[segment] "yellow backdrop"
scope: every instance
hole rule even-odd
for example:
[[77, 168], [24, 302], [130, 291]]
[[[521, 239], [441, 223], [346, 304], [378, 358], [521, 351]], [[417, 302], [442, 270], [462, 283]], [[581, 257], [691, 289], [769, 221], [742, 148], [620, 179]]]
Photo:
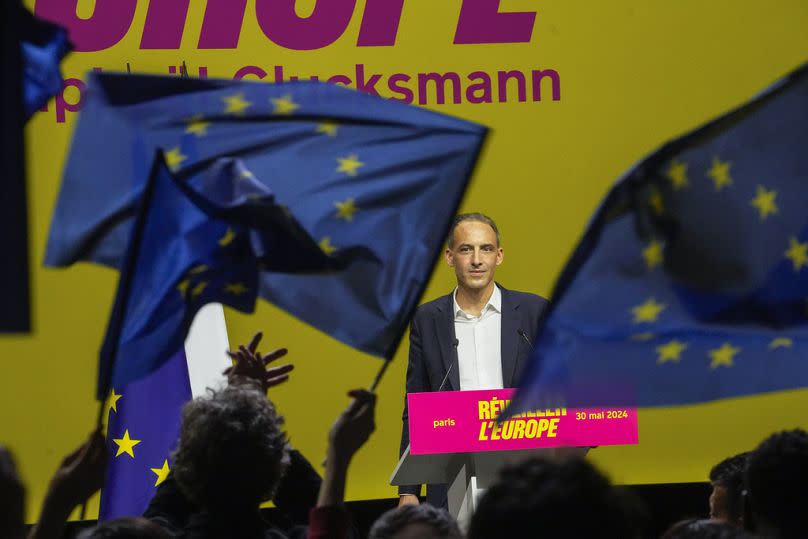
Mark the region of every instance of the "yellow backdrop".
[[[280, 64], [288, 75], [354, 75], [360, 63], [368, 75], [380, 73], [382, 95], [391, 96], [387, 77], [394, 73], [410, 74], [409, 88], [418, 91], [418, 73], [458, 73], [463, 91], [456, 105], [451, 91], [441, 106], [430, 85], [423, 94], [428, 107], [489, 125], [494, 130], [462, 209], [484, 211], [499, 220], [506, 254], [497, 278], [508, 287], [549, 295], [554, 279], [603, 194], [624, 170], [659, 144], [740, 103], [808, 58], [808, 4], [803, 0], [781, 0], [773, 2], [613, 0], [609, 2], [502, 0], [499, 11], [537, 11], [529, 43], [453, 44], [461, 1], [406, 0], [394, 46], [362, 47], [356, 45], [366, 1], [359, 0], [346, 31], [333, 44], [316, 50], [287, 50], [266, 38], [256, 18], [255, 0], [248, 0], [238, 47], [221, 50], [197, 49], [205, 8], [211, 1], [192, 0], [179, 49], [140, 49], [148, 2], [138, 1], [131, 26], [121, 41], [104, 50], [74, 53], [64, 65], [65, 76], [80, 78], [91, 67], [115, 70], [162, 73], [185, 60], [193, 76], [204, 65], [210, 76], [229, 77], [248, 64], [270, 73]], [[62, 457], [90, 432], [97, 412], [93, 395], [97, 352], [104, 331], [117, 275], [109, 270], [84, 264], [65, 270], [41, 269], [45, 240], [76, 113], [67, 110], [61, 123], [52, 102], [48, 111], [37, 114], [27, 129], [28, 172], [34, 327], [31, 336], [0, 336], [5, 375], [0, 378], [0, 438], [15, 450], [29, 490], [29, 519], [35, 519], [48, 479]], [[749, 448], [774, 429], [807, 425], [808, 391], [793, 392], [684, 408], [642, 410], [639, 446], [600, 448], [590, 457], [620, 483], [704, 481], [710, 466], [723, 456]], [[291, 441], [318, 464], [323, 454], [327, 429], [346, 401], [346, 390], [370, 383], [380, 363], [325, 336], [264, 302], [252, 316], [227, 312], [231, 343], [243, 342], [258, 328], [266, 332], [265, 344], [287, 346], [297, 367], [291, 382], [271, 393], [286, 417]], [[407, 354], [406, 340], [380, 387], [376, 433], [352, 465], [348, 489], [349, 500], [395, 496], [387, 481], [397, 456]], [[466, 94], [469, 73], [482, 70], [493, 78], [493, 103], [472, 104]], [[526, 100], [519, 102], [515, 80], [509, 82], [507, 102], [498, 102], [498, 71], [521, 70], [527, 77]], [[450, 270], [439, 265], [423, 300], [446, 293], [454, 283]], [[541, 81], [541, 100], [535, 101], [529, 79], [534, 70], [555, 70]], [[78, 0], [79, 17], [91, 18], [96, 1]], [[298, 15], [308, 16], [316, 0], [297, 1]], [[75, 104], [78, 90], [70, 87], [63, 100]]]

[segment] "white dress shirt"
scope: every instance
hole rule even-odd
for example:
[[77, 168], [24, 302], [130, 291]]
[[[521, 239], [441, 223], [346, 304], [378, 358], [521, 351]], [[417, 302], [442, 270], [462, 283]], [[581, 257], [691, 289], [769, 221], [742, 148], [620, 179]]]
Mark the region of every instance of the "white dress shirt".
[[501, 389], [503, 385], [501, 358], [501, 290], [495, 285], [491, 296], [478, 317], [472, 316], [464, 312], [459, 306], [456, 299], [457, 289], [453, 293], [455, 335], [458, 340], [458, 361], [460, 390]]

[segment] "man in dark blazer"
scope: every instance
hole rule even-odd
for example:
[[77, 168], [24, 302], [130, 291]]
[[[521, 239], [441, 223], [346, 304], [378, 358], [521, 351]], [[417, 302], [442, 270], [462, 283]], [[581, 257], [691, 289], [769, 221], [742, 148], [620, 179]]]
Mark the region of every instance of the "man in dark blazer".
[[[449, 391], [516, 387], [528, 359], [540, 316], [548, 302], [541, 296], [508, 290], [494, 282], [494, 272], [504, 259], [498, 230], [493, 220], [483, 214], [473, 213], [456, 216], [449, 234], [445, 256], [448, 265], [454, 268], [458, 286], [452, 293], [420, 306], [416, 311], [411, 324], [409, 355], [406, 384], [406, 392]], [[439, 507], [447, 506], [446, 485], [427, 485], [426, 502]], [[421, 485], [399, 486], [400, 505], [419, 503]], [[409, 446], [408, 413], [405, 397], [400, 454]]]

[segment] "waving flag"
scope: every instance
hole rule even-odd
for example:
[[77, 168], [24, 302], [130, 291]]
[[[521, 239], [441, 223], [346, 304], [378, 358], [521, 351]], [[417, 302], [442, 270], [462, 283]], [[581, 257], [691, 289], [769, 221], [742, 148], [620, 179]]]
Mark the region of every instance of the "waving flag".
[[107, 74], [95, 74], [90, 78], [88, 98], [79, 121], [51, 227], [45, 263], [62, 267], [84, 259], [120, 268], [137, 201], [144, 191], [154, 150], [161, 149], [173, 174], [193, 186], [219, 158], [237, 158], [290, 211], [327, 254], [361, 247], [373, 256], [359, 257], [334, 275], [304, 276], [264, 273], [260, 282], [260, 296], [349, 345], [378, 356], [391, 357], [424, 288], [472, 172], [486, 132], [482, 126], [329, 84], [309, 82], [273, 84]]
[[348, 250], [332, 257], [325, 254], [283, 207], [278, 205], [267, 188], [239, 163], [226, 160], [212, 165], [198, 192], [173, 177], [165, 165], [162, 154], [157, 155], [135, 224], [119, 282], [116, 300], [100, 357], [98, 399], [104, 398], [112, 386], [121, 387], [152, 372], [181, 347], [196, 312], [207, 303], [222, 303], [244, 312], [253, 312], [257, 296], [259, 272], [263, 270], [298, 272], [323, 272], [338, 268], [340, 257], [355, 256]]
[[610, 192], [560, 277], [515, 402], [517, 411], [551, 399], [562, 399], [572, 406], [625, 404], [647, 406], [683, 404], [808, 386], [808, 213], [808, 66], [804, 66], [747, 104], [660, 149], [634, 167]]

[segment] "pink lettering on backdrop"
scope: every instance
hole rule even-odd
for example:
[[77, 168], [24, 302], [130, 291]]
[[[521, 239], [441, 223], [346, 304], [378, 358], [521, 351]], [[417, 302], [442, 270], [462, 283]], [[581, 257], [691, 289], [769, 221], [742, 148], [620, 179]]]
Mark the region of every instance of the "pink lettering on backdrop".
[[131, 25], [138, 0], [95, 0], [95, 8], [91, 17], [84, 19], [79, 17], [76, 11], [78, 0], [37, 0], [34, 11], [37, 16], [64, 26], [68, 31], [70, 39], [78, 52], [92, 52], [106, 49], [118, 43], [127, 33]]
[[140, 49], [179, 49], [184, 30], [189, 4], [189, 0], [150, 0], [140, 44]]
[[331, 77], [327, 80], [328, 83], [337, 84], [341, 84], [345, 86], [350, 86], [352, 83], [352, 79], [345, 75], [338, 74]]
[[404, 0], [368, 0], [366, 4], [357, 43], [358, 46], [394, 46], [402, 12]]
[[250, 75], [256, 76], [259, 80], [263, 79], [267, 76], [267, 72], [261, 68], [253, 65], [241, 67], [234, 75], [233, 78], [235, 80], [241, 80]]
[[[64, 123], [66, 119], [65, 111], [74, 113], [79, 111], [84, 102], [86, 85], [83, 81], [73, 78], [69, 78], [64, 80], [62, 91], [56, 95], [54, 104], [56, 115], [56, 119], [58, 123]], [[73, 103], [68, 102], [65, 98], [66, 89], [70, 87], [76, 88], [77, 98]]]
[[463, 0], [454, 40], [455, 44], [511, 43], [530, 42], [536, 16], [536, 12], [499, 12], [500, 0]]
[[[264, 34], [279, 46], [295, 50], [313, 50], [329, 46], [343, 35], [354, 12], [356, 0], [317, 0], [312, 15], [300, 18], [295, 11], [295, 0], [256, 0], [256, 18]], [[76, 12], [78, 0], [36, 0], [35, 15], [65, 26], [78, 52], [92, 52], [106, 49], [120, 42], [130, 29], [138, 0], [96, 0], [92, 16], [82, 19]], [[499, 12], [500, 0], [463, 0], [454, 39], [454, 44], [514, 43], [530, 41], [536, 17], [536, 12]], [[150, 0], [140, 44], [140, 49], [179, 49], [183, 37], [190, 0]], [[237, 48], [248, 0], [207, 0], [198, 44], [198, 49], [232, 49]], [[367, 0], [356, 46], [394, 46], [405, 0]]]
[[237, 47], [243, 22], [247, 0], [208, 0], [198, 43], [198, 49], [233, 49]]
[[306, 18], [299, 17], [295, 11], [295, 0], [256, 0], [256, 18], [264, 34], [275, 43], [288, 49], [299, 50], [312, 50], [325, 47], [337, 40], [346, 30], [354, 10], [356, 0], [318, 0], [311, 15]]

